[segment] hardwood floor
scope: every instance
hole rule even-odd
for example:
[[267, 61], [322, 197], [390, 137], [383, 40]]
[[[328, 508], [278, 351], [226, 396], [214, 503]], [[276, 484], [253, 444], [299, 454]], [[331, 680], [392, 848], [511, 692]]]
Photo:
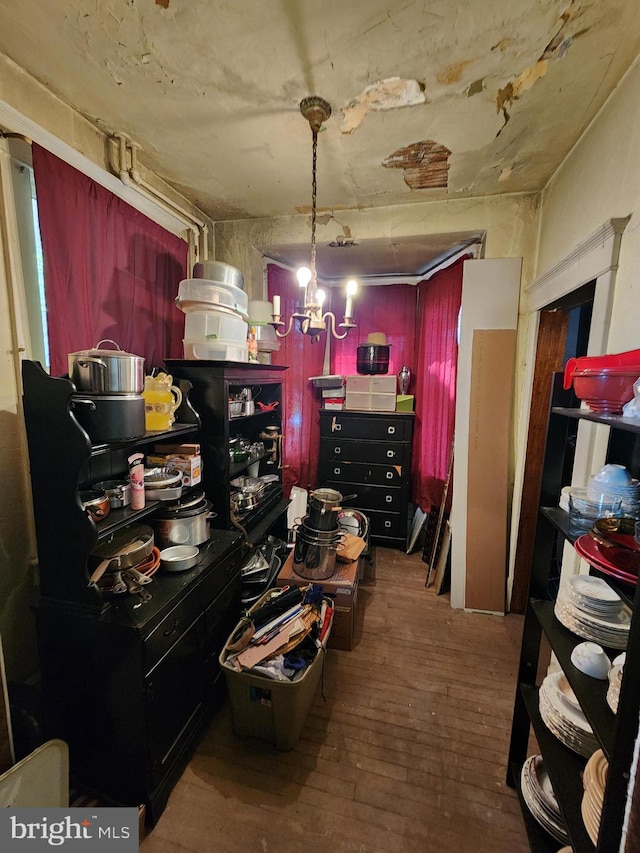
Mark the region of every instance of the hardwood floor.
[[375, 584], [359, 586], [356, 646], [350, 651], [329, 650], [325, 659], [324, 698], [318, 693], [297, 746], [291, 752], [279, 752], [271, 745], [253, 738], [241, 739], [233, 735], [228, 705], [214, 718], [154, 830], [141, 843], [141, 853], [177, 853], [181, 851], [228, 853], [299, 853], [411, 853], [415, 852], [516, 853], [529, 850], [516, 795], [504, 781], [522, 621], [522, 616], [492, 617], [451, 610], [448, 599], [424, 588], [426, 568], [418, 553], [408, 556], [400, 551], [377, 548]]

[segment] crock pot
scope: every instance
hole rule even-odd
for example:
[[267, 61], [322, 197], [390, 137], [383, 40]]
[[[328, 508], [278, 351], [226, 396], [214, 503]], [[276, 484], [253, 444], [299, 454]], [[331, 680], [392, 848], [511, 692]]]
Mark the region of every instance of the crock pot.
[[388, 345], [374, 345], [365, 343], [357, 346], [357, 354], [356, 365], [358, 374], [367, 375], [371, 375], [384, 374], [388, 373], [390, 348]]
[[212, 503], [206, 499], [202, 500], [191, 506], [181, 507], [162, 507], [155, 512], [151, 520], [156, 534], [156, 543], [161, 549], [174, 545], [200, 545], [209, 540], [208, 520], [214, 515], [211, 511]]

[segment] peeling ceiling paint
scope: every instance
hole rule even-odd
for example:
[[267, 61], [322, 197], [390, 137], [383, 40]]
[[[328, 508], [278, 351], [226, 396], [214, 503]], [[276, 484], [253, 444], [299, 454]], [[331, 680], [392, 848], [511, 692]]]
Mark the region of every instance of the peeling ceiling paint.
[[341, 128], [342, 133], [350, 133], [360, 126], [366, 114], [371, 110], [380, 111], [412, 106], [425, 103], [424, 85], [416, 80], [403, 80], [396, 77], [384, 80], [366, 87], [363, 93], [342, 109], [343, 117]]
[[451, 151], [444, 146], [432, 141], [422, 141], [398, 150], [383, 161], [383, 166], [390, 168], [398, 168], [403, 170], [405, 183], [413, 190], [422, 189], [441, 188], [447, 186], [449, 167], [449, 158]]
[[[318, 138], [318, 206], [329, 211], [542, 189], [640, 51], [640, 27], [635, 4], [625, 0], [469, 0], [463, 4], [442, 0], [370, 0], [366, 3], [320, 0], [129, 0], [0, 0], [0, 51], [106, 132], [124, 131], [140, 146], [139, 159], [217, 219], [279, 216], [308, 209], [311, 193], [311, 147], [309, 127], [297, 108], [304, 96], [318, 95], [329, 101], [334, 111]], [[428, 144], [442, 147], [442, 160], [402, 165], [403, 182], [391, 166], [399, 152]]]

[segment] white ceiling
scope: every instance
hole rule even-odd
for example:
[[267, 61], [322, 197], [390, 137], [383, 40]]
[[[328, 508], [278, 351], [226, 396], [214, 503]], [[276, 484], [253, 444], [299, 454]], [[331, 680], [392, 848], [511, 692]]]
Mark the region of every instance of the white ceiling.
[[340, 218], [340, 210], [540, 190], [598, 111], [640, 50], [637, 3], [627, 0], [350, 0], [49, 0], [0, 0], [0, 50], [105, 131], [126, 131], [141, 147], [139, 160], [173, 184], [216, 220], [278, 216], [309, 211], [311, 190], [311, 133], [298, 104], [307, 95], [319, 95], [331, 103], [333, 111], [318, 139], [318, 208]]

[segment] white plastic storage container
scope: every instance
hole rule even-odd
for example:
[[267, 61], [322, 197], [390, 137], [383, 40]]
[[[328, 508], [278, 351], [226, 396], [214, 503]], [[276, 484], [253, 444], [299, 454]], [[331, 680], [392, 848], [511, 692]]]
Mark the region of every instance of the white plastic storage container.
[[212, 308], [208, 310], [200, 310], [187, 313], [185, 319], [184, 339], [192, 341], [223, 341], [243, 344], [247, 341], [248, 324], [240, 314], [224, 309]]
[[236, 311], [246, 317], [248, 316], [248, 296], [242, 289], [226, 284], [205, 279], [194, 278], [184, 280], [180, 282], [176, 299], [177, 306], [186, 313], [213, 307], [221, 307]]
[[397, 379], [395, 375], [354, 375], [346, 377], [346, 388], [347, 392], [351, 392], [377, 394], [396, 394]]
[[387, 393], [375, 393], [350, 391], [347, 386], [345, 405], [345, 409], [350, 410], [377, 411], [396, 411], [396, 395]]
[[246, 339], [242, 344], [223, 340], [217, 341], [209, 341], [191, 340], [183, 339], [184, 358], [190, 360], [208, 360], [225, 361], [248, 362], [248, 352]]

